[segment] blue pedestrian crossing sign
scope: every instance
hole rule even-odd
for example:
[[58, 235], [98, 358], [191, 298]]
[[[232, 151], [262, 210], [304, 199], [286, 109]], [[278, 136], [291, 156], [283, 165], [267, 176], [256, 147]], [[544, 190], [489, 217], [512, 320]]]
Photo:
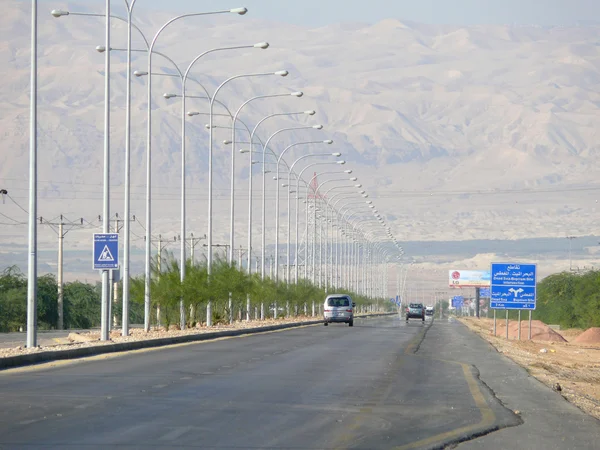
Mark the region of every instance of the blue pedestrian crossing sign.
[[118, 269], [119, 265], [119, 237], [118, 233], [94, 233], [93, 256], [93, 270], [109, 270]]

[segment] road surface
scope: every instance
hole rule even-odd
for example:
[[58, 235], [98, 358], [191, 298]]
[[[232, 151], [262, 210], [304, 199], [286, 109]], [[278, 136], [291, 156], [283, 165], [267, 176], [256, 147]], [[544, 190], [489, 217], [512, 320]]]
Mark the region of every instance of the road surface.
[[356, 320], [353, 328], [340, 324], [306, 327], [221, 340], [53, 363], [0, 372], [0, 448], [121, 449], [150, 448], [253, 449], [372, 449], [442, 448], [448, 443], [464, 441], [457, 448], [506, 449], [559, 449], [594, 448], [600, 438], [600, 425], [522, 371], [459, 323], [445, 321], [404, 323], [395, 316]]

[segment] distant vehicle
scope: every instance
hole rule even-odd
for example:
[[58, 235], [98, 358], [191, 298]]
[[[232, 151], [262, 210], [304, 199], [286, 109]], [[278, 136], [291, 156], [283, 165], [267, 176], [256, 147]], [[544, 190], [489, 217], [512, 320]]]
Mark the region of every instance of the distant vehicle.
[[425, 315], [428, 316], [433, 316], [434, 314], [434, 307], [432, 306], [427, 306], [425, 310]]
[[407, 307], [406, 314], [406, 322], [407, 322], [412, 318], [420, 319], [425, 322], [425, 309], [422, 303], [412, 303]]
[[324, 304], [324, 326], [328, 326], [331, 323], [336, 322], [347, 323], [351, 328], [353, 325], [353, 310], [355, 306], [350, 296], [343, 294], [331, 294], [326, 297]]

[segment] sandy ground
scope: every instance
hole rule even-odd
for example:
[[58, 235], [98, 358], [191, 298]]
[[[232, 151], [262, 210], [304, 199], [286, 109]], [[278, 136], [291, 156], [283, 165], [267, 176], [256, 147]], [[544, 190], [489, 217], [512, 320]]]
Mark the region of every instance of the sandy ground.
[[537, 340], [527, 341], [527, 327], [522, 328], [521, 341], [514, 339], [506, 340], [504, 335], [493, 336], [493, 319], [466, 317], [458, 319], [490, 343], [500, 352], [504, 354], [522, 366], [533, 376], [562, 395], [568, 400], [590, 415], [600, 419], [600, 342], [581, 344], [573, 342], [584, 330], [571, 329], [567, 330], [556, 330], [567, 342], [554, 342]]

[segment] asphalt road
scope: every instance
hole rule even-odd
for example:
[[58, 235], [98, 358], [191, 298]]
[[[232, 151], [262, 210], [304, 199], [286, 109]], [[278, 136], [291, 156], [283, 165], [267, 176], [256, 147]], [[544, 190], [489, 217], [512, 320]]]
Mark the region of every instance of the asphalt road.
[[[0, 448], [120, 448], [285, 449], [372, 449], [437, 448], [464, 440], [478, 448], [570, 448], [594, 448], [600, 437], [600, 426], [547, 388], [536, 386], [561, 414], [565, 428], [555, 426], [557, 419], [541, 430], [550, 439], [569, 430], [576, 434], [567, 447], [537, 447], [538, 435], [528, 427], [528, 392], [520, 392], [512, 399], [521, 403], [521, 418], [502, 404], [494, 388], [479, 381], [479, 366], [513, 370], [509, 388], [523, 389], [516, 380], [526, 376], [460, 324], [442, 321], [405, 323], [394, 317], [356, 320], [353, 328], [340, 324], [315, 326], [214, 341], [61, 362], [0, 372]], [[516, 447], [509, 437], [520, 428], [524, 429]], [[505, 432], [509, 435], [497, 441], [494, 435]], [[492, 385], [503, 382], [491, 376]]]

